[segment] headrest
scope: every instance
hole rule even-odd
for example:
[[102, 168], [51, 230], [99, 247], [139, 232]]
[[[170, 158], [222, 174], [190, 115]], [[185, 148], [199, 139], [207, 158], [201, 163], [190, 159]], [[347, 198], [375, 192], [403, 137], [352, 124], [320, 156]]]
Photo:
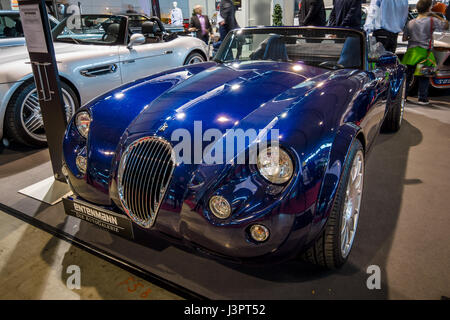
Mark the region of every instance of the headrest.
[[119, 33], [120, 28], [120, 24], [116, 23], [112, 23], [114, 24], [109, 25], [107, 30], [107, 34], [116, 35], [120, 34]]
[[145, 21], [147, 22], [142, 23], [141, 27], [142, 31], [142, 34], [149, 34], [154, 33], [154, 23], [150, 21]]

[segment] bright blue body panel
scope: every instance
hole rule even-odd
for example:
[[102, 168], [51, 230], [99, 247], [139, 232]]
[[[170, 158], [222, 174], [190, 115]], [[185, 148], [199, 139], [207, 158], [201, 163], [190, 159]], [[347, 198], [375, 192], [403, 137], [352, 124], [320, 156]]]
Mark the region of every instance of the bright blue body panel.
[[[87, 142], [80, 136], [72, 120], [67, 130], [64, 141], [64, 158], [69, 170], [69, 181], [76, 195], [86, 201], [122, 213], [117, 187], [118, 166], [124, 150], [139, 138], [156, 135], [168, 141], [176, 129], [183, 128], [194, 134], [194, 121], [202, 121], [203, 132], [211, 128], [225, 129], [274, 128], [279, 130], [281, 144], [295, 161], [295, 173], [290, 182], [283, 186], [274, 186], [249, 167], [237, 164], [197, 165], [182, 164], [176, 167], [153, 228], [143, 231], [147, 233], [161, 232], [221, 256], [242, 260], [257, 260], [292, 256], [305, 249], [320, 233], [326, 222], [342, 172], [342, 167], [352, 142], [359, 138], [368, 152], [377, 135], [385, 115], [391, 107], [389, 103], [398, 93], [404, 78], [404, 67], [398, 64], [372, 71], [345, 69], [335, 71], [304, 65], [301, 70], [293, 68], [295, 64], [286, 62], [255, 61], [220, 64], [212, 62], [180, 68], [126, 85], [95, 100], [84, 107], [91, 115], [92, 121]], [[212, 195], [222, 195], [232, 204], [233, 216], [223, 222], [211, 214], [206, 204]], [[257, 244], [249, 240], [246, 234], [247, 227], [257, 221], [270, 228], [271, 234], [267, 241]], [[74, 160], [79, 152], [87, 154], [88, 164], [86, 175], [80, 175]], [[244, 152], [248, 146], [244, 146], [237, 152]], [[222, 117], [228, 121], [217, 121]], [[210, 143], [204, 142], [202, 149]], [[182, 112], [183, 118], [176, 118]]]

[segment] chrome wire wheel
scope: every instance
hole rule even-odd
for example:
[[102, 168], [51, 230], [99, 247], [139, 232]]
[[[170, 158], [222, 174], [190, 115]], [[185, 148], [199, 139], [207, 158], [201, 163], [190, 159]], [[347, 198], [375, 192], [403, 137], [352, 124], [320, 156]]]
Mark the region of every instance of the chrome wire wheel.
[[[29, 136], [39, 141], [45, 142], [46, 140], [45, 131], [42, 116], [41, 110], [39, 102], [37, 90], [33, 88], [27, 95], [23, 101], [20, 110], [22, 127]], [[66, 115], [68, 121], [72, 117], [75, 111], [76, 105], [75, 101], [69, 93], [62, 87], [62, 92]]]
[[344, 259], [348, 256], [352, 247], [357, 228], [363, 189], [364, 167], [364, 157], [363, 153], [360, 149], [356, 154], [353, 161], [347, 185], [345, 196], [344, 206], [342, 214], [340, 233], [341, 245], [341, 254]]
[[194, 64], [201, 63], [205, 61], [203, 57], [200, 54], [196, 53], [191, 55], [190, 55], [187, 60], [185, 64], [188, 65]]

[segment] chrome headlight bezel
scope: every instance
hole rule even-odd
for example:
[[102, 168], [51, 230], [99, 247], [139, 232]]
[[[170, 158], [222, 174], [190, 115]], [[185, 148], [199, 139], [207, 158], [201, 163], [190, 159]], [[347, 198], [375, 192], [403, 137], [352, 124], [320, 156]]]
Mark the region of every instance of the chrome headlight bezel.
[[[263, 150], [258, 153], [257, 164], [257, 169], [260, 175], [265, 179], [271, 183], [277, 185], [283, 185], [289, 182], [292, 178], [294, 174], [294, 162], [292, 158], [287, 151], [282, 148], [278, 146], [270, 146]], [[277, 159], [271, 159], [270, 155], [275, 154], [276, 156], [276, 152], [272, 152], [273, 148], [277, 148], [278, 152], [278, 161], [274, 161]]]
[[87, 111], [80, 111], [82, 112], [78, 112], [75, 116], [75, 120], [74, 122], [78, 132], [83, 138], [87, 139], [89, 134], [90, 126], [92, 119], [90, 115]]

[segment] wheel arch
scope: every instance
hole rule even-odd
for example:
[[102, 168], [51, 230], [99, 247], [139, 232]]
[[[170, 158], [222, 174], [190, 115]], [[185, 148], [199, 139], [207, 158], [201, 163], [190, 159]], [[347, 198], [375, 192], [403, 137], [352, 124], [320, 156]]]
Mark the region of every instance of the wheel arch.
[[[29, 74], [14, 84], [8, 91], [1, 103], [0, 110], [0, 139], [6, 136], [5, 127], [5, 115], [10, 101], [13, 96], [19, 89], [28, 84], [29, 81], [33, 79], [33, 75]], [[75, 85], [68, 78], [63, 75], [59, 75], [60, 79], [72, 89], [76, 96], [81, 107], [81, 97], [79, 91]]]
[[[315, 241], [320, 235], [326, 225], [339, 185], [341, 181], [344, 170], [344, 164], [348, 156], [352, 146], [355, 141], [359, 141], [362, 145], [364, 153], [366, 155], [366, 138], [360, 127], [352, 123], [346, 123], [340, 127], [334, 139], [332, 147], [330, 151], [327, 166], [322, 178], [321, 188], [318, 196], [315, 208], [314, 217], [308, 237], [307, 243], [309, 244]], [[332, 186], [330, 187], [323, 187], [325, 186]]]
[[188, 57], [193, 53], [198, 53], [202, 55], [202, 56], [205, 60], [205, 62], [209, 60], [208, 59], [205, 53], [206, 52], [202, 52], [204, 51], [198, 48], [194, 48], [194, 49], [188, 52], [185, 56], [183, 64], [186, 64]]

